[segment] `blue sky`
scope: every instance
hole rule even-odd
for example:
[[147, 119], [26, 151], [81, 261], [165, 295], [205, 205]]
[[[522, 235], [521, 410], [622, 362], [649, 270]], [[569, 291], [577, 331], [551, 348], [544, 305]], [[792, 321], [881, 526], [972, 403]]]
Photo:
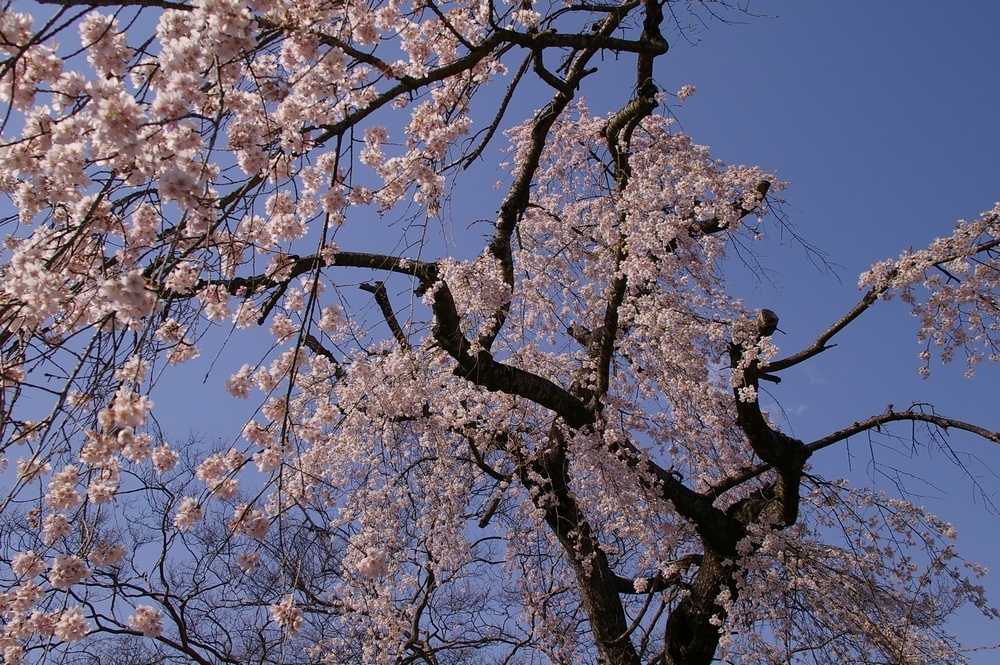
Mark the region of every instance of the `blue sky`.
[[[858, 301], [857, 275], [871, 264], [949, 233], [956, 219], [971, 219], [1000, 199], [1000, 58], [995, 32], [1000, 22], [1000, 2], [753, 1], [749, 8], [765, 16], [727, 25], [715, 21], [686, 40], [675, 37], [656, 77], [668, 91], [693, 83], [699, 92], [674, 111], [683, 129], [728, 162], [758, 164], [790, 183], [785, 211], [798, 233], [825, 253], [835, 272], [817, 270], [799, 248], [768, 245], [765, 260], [771, 281], [736, 283], [753, 306], [775, 309], [787, 334], [777, 339], [786, 352], [803, 346]], [[941, 412], [999, 430], [997, 368], [982, 367], [974, 380], [963, 379], [964, 363], [937, 369], [927, 381], [917, 375], [916, 323], [900, 302], [890, 302], [869, 313], [808, 369], [785, 373], [783, 383], [770, 389], [774, 400], [785, 410], [791, 432], [807, 441], [895, 405], [898, 409], [923, 400], [937, 405]], [[917, 449], [883, 456], [883, 461], [934, 485], [910, 481], [918, 501], [957, 526], [963, 553], [996, 570], [986, 581], [995, 602], [1000, 601], [999, 515], [985, 509], [968, 478], [939, 452]], [[892, 491], [889, 480], [873, 471], [867, 441], [860, 437], [849, 446], [818, 453], [813, 467], [824, 476], [845, 475]], [[969, 461], [969, 472], [990, 489], [1000, 488], [1000, 451], [990, 442], [953, 434], [950, 444], [979, 458]], [[1000, 642], [1000, 626], [968, 613], [958, 616], [953, 628], [970, 646]], [[995, 653], [970, 654], [970, 663], [995, 663]]]

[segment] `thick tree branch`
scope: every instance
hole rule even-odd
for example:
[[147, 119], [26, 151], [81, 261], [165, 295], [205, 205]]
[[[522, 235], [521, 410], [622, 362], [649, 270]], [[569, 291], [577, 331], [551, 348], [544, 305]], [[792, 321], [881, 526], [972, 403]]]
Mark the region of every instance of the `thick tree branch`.
[[39, 4], [43, 4], [56, 5], [66, 7], [154, 7], [189, 11], [193, 9], [193, 6], [180, 2], [175, 2], [168, 0], [37, 0]]
[[639, 655], [627, 637], [628, 626], [619, 592], [619, 578], [615, 575], [592, 527], [570, 490], [569, 462], [566, 456], [567, 447], [563, 432], [557, 424], [551, 428], [549, 445], [545, 451], [519, 466], [519, 476], [523, 485], [531, 491], [533, 503], [544, 513], [546, 522], [562, 546], [579, 582], [580, 595], [599, 649], [607, 661], [616, 665], [639, 665]]
[[[623, 234], [615, 250], [614, 264], [615, 270], [607, 291], [603, 323], [599, 333], [594, 335], [587, 352], [595, 361], [597, 374], [595, 391], [586, 397], [595, 413], [601, 410], [603, 398], [608, 389], [610, 378], [610, 369], [619, 330], [619, 312], [628, 288], [628, 281], [618, 270], [627, 256], [626, 239]], [[628, 161], [628, 152], [634, 127], [655, 110], [657, 103], [655, 97], [656, 89], [650, 80], [651, 72], [646, 72], [644, 61], [640, 58], [637, 87], [640, 95], [631, 100], [610, 119], [604, 131], [607, 146], [612, 158], [616, 188], [621, 194], [627, 186], [631, 172]], [[650, 21], [649, 12], [656, 14], [659, 10], [647, 5], [647, 25]], [[619, 227], [624, 225], [625, 220], [621, 218]], [[662, 21], [662, 12], [658, 16]]]
[[[193, 294], [210, 285], [221, 285], [232, 295], [250, 296], [287, 283], [294, 278], [320, 268], [333, 266], [362, 268], [399, 273], [417, 278], [424, 288], [436, 279], [437, 271], [436, 264], [418, 261], [396, 256], [361, 252], [338, 252], [332, 262], [328, 262], [318, 254], [302, 257], [290, 255], [278, 271], [246, 277], [239, 277], [204, 280], [198, 283], [193, 290]], [[181, 294], [171, 293], [168, 297], [173, 299], [182, 298]]]
[[341, 365], [336, 359], [331, 351], [324, 346], [316, 337], [308, 333], [303, 336], [303, 345], [314, 353], [323, 357], [329, 361], [334, 367], [335, 376], [339, 379], [345, 377], [345, 371]]
[[649, 456], [641, 451], [630, 441], [608, 444], [608, 452], [619, 461], [635, 471], [642, 486], [655, 492], [674, 507], [680, 515], [691, 522], [709, 547], [718, 552], [734, 554], [736, 542], [745, 534], [742, 526], [713, 505], [714, 498], [696, 492], [688, 487], [672, 473], [652, 461]]
[[486, 389], [523, 397], [556, 413], [573, 429], [580, 429], [594, 422], [593, 416], [583, 403], [563, 388], [548, 379], [494, 360], [492, 354], [486, 349], [473, 350], [472, 344], [461, 331], [461, 319], [454, 299], [446, 283], [439, 281], [433, 287], [433, 307], [435, 318], [432, 333], [435, 340], [457, 363], [454, 373]]
[[[568, 48], [580, 50], [607, 50], [622, 53], [634, 53], [651, 58], [666, 53], [668, 49], [667, 43], [661, 38], [655, 39], [644, 34], [639, 40], [630, 40], [612, 37], [599, 23], [597, 31], [590, 33], [561, 33], [554, 30], [547, 30], [536, 32], [520, 32], [499, 28], [496, 32], [507, 42], [533, 50], [548, 48]], [[621, 16], [612, 15], [616, 22], [620, 22]], [[637, 3], [629, 2], [622, 5], [633, 5]]]
[[688, 593], [671, 613], [667, 621], [665, 632], [664, 663], [668, 665], [709, 665], [714, 659], [719, 640], [719, 630], [715, 622], [726, 615], [726, 610], [719, 605], [718, 600], [723, 590], [728, 590], [732, 598], [737, 597], [738, 591], [733, 560], [710, 553], [706, 553]]
[[432, 70], [420, 77], [403, 76], [396, 78], [400, 82], [377, 96], [372, 102], [362, 108], [355, 110], [339, 122], [321, 127], [323, 131], [315, 140], [316, 144], [321, 144], [357, 125], [363, 120], [399, 97], [415, 92], [419, 89], [470, 69], [502, 47], [504, 40], [499, 34], [494, 33], [489, 36], [474, 49], [464, 56]]
[[661, 2], [657, 0], [646, 0], [645, 5], [645, 14], [642, 31], [639, 42], [644, 48], [640, 51], [637, 60], [637, 90], [646, 91], [653, 89], [653, 68], [655, 57], [666, 53], [668, 49], [668, 44], [662, 35], [660, 27], [664, 18]]
[[[795, 523], [798, 515], [800, 481], [805, 463], [811, 453], [802, 442], [772, 428], [764, 417], [757, 397], [759, 386], [758, 381], [763, 373], [755, 360], [747, 366], [743, 365], [744, 346], [733, 344], [730, 349], [732, 371], [741, 376], [740, 384], [734, 387], [734, 392], [738, 423], [758, 457], [778, 472], [778, 481], [775, 487], [776, 498], [781, 507], [781, 524], [787, 526]], [[777, 327], [777, 317], [770, 311], [770, 316], [760, 316], [754, 323], [758, 339], [767, 335]]]
[[676, 568], [668, 577], [658, 573], [652, 577], [644, 578], [631, 578], [616, 576], [617, 592], [623, 595], [638, 595], [658, 593], [678, 584], [686, 573], [693, 567], [701, 564], [704, 556], [700, 554], [690, 554], [670, 564]]

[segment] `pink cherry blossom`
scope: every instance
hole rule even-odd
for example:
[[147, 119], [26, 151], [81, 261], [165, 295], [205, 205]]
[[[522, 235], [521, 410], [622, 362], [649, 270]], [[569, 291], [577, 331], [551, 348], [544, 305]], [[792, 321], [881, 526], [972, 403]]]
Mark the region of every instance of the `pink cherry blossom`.
[[254, 572], [260, 565], [261, 558], [259, 553], [240, 552], [237, 556], [237, 567], [245, 573], [249, 574]]
[[695, 86], [691, 85], [685, 85], [680, 88], [677, 93], [677, 97], [679, 101], [684, 101], [695, 94], [696, 90]]
[[86, 566], [83, 560], [74, 555], [61, 555], [56, 556], [49, 570], [49, 579], [52, 585], [58, 588], [66, 588], [79, 583], [90, 576], [90, 571]]
[[87, 634], [89, 630], [88, 624], [79, 606], [74, 606], [61, 612], [55, 626], [54, 632], [56, 637], [67, 642], [73, 642], [83, 639]]
[[165, 444], [153, 449], [150, 454], [154, 468], [158, 473], [163, 474], [168, 472], [176, 466], [179, 457], [178, 453], [170, 448], [169, 444]]
[[161, 634], [163, 627], [163, 613], [160, 611], [148, 605], [138, 605], [134, 614], [128, 618], [128, 625], [133, 629], [139, 632], [146, 637], [157, 637]]
[[95, 566], [100, 568], [112, 566], [116, 566], [122, 563], [127, 553], [126, 549], [122, 544], [106, 543], [102, 543], [91, 551], [87, 557], [88, 562]]
[[357, 565], [357, 569], [358, 573], [367, 578], [375, 578], [380, 577], [388, 572], [388, 564], [384, 554], [380, 553], [369, 553], [360, 560]]
[[293, 596], [289, 595], [283, 598], [278, 603], [270, 605], [269, 608], [271, 619], [280, 626], [287, 636], [293, 636], [300, 631], [304, 622], [303, 613], [295, 604], [295, 600]]
[[204, 513], [196, 499], [192, 497], [185, 497], [182, 501], [174, 518], [173, 523], [176, 528], [181, 531], [190, 531], [203, 518]]
[[32, 551], [28, 550], [17, 555], [11, 563], [11, 567], [14, 573], [21, 577], [33, 577], [42, 573], [47, 569], [47, 565], [39, 555]]
[[50, 505], [55, 508], [66, 509], [75, 507], [80, 504], [82, 500], [80, 495], [76, 490], [78, 479], [78, 468], [73, 465], [67, 465], [63, 470], [53, 475], [49, 485], [49, 491], [46, 498]]
[[267, 534], [270, 528], [270, 522], [262, 510], [252, 510], [248, 504], [240, 504], [235, 508], [234, 515], [229, 523], [229, 527], [235, 535], [240, 535], [245, 534], [258, 541], [263, 540]]

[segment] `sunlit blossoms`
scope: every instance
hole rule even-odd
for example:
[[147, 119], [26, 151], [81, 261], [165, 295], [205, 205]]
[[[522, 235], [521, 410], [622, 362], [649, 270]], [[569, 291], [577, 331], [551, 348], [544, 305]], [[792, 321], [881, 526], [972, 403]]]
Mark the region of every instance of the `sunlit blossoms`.
[[95, 566], [102, 567], [115, 566], [120, 564], [128, 552], [125, 547], [119, 544], [109, 543], [102, 543], [90, 551], [87, 558], [88, 562]]
[[71, 586], [80, 582], [90, 575], [90, 571], [86, 566], [83, 560], [74, 555], [58, 555], [55, 559], [49, 572], [49, 580], [54, 587], [63, 588]]
[[270, 522], [263, 512], [259, 510], [253, 510], [246, 504], [242, 504], [236, 507], [235, 514], [230, 521], [229, 525], [234, 534], [239, 535], [247, 535], [256, 540], [263, 541], [270, 527]]
[[1000, 360], [993, 343], [997, 331], [996, 312], [991, 298], [983, 294], [994, 293], [1000, 286], [992, 262], [983, 262], [980, 257], [985, 253], [992, 257], [1000, 232], [1000, 202], [993, 209], [983, 212], [980, 218], [971, 222], [962, 221], [957, 224], [952, 235], [935, 239], [927, 249], [906, 251], [897, 259], [880, 262], [860, 276], [859, 286], [870, 289], [869, 293], [885, 300], [897, 296], [909, 305], [920, 323], [919, 339], [927, 345], [919, 355], [921, 364], [918, 370], [924, 377], [930, 374], [929, 361], [933, 355], [938, 355], [944, 363], [950, 362], [957, 354], [966, 356], [967, 376], [972, 377], [976, 366], [985, 360]]
[[301, 629], [303, 622], [303, 615], [301, 610], [296, 607], [294, 597], [290, 595], [282, 598], [280, 602], [271, 605], [269, 608], [270, 615], [272, 620], [281, 627], [284, 632], [289, 636], [293, 636]]
[[204, 512], [200, 507], [197, 500], [192, 497], [185, 497], [181, 503], [173, 520], [173, 524], [179, 531], [189, 531], [202, 519]]
[[11, 563], [11, 568], [16, 575], [23, 577], [32, 577], [41, 573], [48, 568], [39, 555], [30, 550], [18, 554]]
[[89, 627], [80, 607], [74, 606], [61, 612], [54, 626], [54, 635], [61, 640], [72, 642], [78, 641], [84, 638], [88, 631]]
[[68, 464], [63, 470], [53, 475], [49, 484], [49, 491], [46, 495], [47, 503], [56, 508], [71, 508], [77, 506], [82, 500], [80, 494], [75, 490], [78, 479], [78, 472], [76, 467]]
[[136, 608], [135, 613], [128, 620], [129, 626], [143, 635], [147, 637], [155, 637], [159, 636], [162, 630], [162, 625], [163, 613], [149, 606], [141, 605]]
[[386, 574], [388, 570], [387, 562], [384, 554], [380, 553], [370, 553], [365, 556], [358, 562], [357, 567], [358, 573], [364, 577], [369, 578], [376, 578]]

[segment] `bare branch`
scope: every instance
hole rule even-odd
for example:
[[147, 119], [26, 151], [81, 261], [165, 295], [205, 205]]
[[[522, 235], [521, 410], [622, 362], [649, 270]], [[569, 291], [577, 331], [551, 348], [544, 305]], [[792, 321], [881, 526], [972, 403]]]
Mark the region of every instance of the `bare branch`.
[[885, 288], [872, 288], [866, 293], [858, 304], [821, 334], [817, 338], [810, 346], [805, 349], [785, 358], [765, 363], [760, 368], [761, 372], [773, 373], [796, 365], [836, 346], [835, 344], [828, 344], [829, 340], [860, 316], [876, 302], [881, 294], [885, 292]]
[[886, 412], [854, 423], [850, 426], [807, 444], [807, 449], [814, 451], [822, 449], [866, 431], [879, 428], [888, 423], [901, 421], [924, 422], [946, 432], [949, 428], [968, 432], [979, 436], [995, 443], [1000, 443], [1000, 432], [991, 430], [963, 421], [917, 410], [916, 406], [901, 412], [893, 411], [891, 404]]
[[396, 317], [383, 282], [379, 281], [373, 284], [363, 283], [358, 287], [363, 290], [374, 294], [376, 302], [379, 306], [385, 321], [389, 327], [394, 337], [402, 349], [409, 350], [410, 348], [409, 342]]

